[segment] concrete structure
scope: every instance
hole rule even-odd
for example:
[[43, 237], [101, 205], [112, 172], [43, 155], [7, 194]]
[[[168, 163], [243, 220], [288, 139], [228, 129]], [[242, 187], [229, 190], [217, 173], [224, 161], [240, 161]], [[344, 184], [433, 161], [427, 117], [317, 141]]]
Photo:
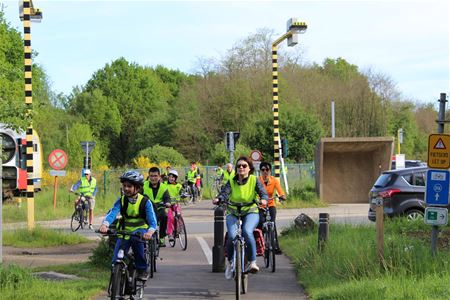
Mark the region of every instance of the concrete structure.
[[315, 158], [316, 180], [316, 190], [319, 194], [321, 200], [328, 203], [367, 203], [368, 199], [368, 193], [381, 172], [390, 169], [394, 143], [394, 139], [389, 137], [363, 137], [361, 138], [322, 138], [317, 145]]

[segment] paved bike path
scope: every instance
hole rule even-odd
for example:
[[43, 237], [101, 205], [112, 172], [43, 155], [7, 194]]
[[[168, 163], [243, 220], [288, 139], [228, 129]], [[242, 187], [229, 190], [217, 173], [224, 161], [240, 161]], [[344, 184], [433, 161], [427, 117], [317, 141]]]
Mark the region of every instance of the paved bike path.
[[[158, 261], [157, 268], [154, 278], [148, 280], [144, 299], [235, 299], [234, 288], [234, 280], [226, 280], [223, 273], [213, 273], [212, 268], [196, 236], [190, 235], [188, 241], [188, 247], [187, 251], [182, 251], [178, 244], [173, 248], [167, 247], [161, 249], [160, 255], [162, 259]], [[279, 300], [290, 299], [308, 299], [297, 282], [293, 268], [288, 259], [283, 255], [277, 255], [277, 271], [273, 274], [263, 268], [262, 257], [258, 257], [258, 263], [262, 270], [257, 274], [249, 276], [249, 291], [247, 295], [242, 295], [242, 299], [275, 299]], [[204, 238], [211, 250], [213, 238], [208, 237]], [[105, 294], [95, 299], [108, 299]], [[189, 230], [189, 220], [187, 220], [187, 230]], [[203, 238], [199, 235], [200, 240]]]

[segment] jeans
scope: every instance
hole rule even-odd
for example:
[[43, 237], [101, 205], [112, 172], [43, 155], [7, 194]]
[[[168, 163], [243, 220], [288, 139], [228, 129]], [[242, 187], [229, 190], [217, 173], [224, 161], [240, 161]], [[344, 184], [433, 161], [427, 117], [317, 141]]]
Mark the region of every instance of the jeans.
[[[253, 233], [259, 222], [259, 213], [249, 213], [242, 218], [242, 233], [246, 243], [246, 254], [249, 261], [256, 261], [256, 242]], [[233, 240], [236, 236], [237, 232], [237, 222], [238, 218], [232, 214], [228, 214], [226, 217], [226, 222], [228, 235], [227, 244], [227, 255], [229, 260], [231, 260], [234, 254]]]
[[[132, 236], [127, 240], [119, 238], [117, 239], [112, 260], [113, 265], [117, 258], [118, 252], [123, 242], [125, 246], [124, 253], [128, 253], [129, 247], [131, 246], [133, 250], [135, 260], [136, 270], [146, 270], [148, 265], [144, 254], [144, 244], [141, 240], [136, 237]], [[139, 229], [133, 232], [135, 233], [139, 231], [143, 234], [148, 230], [144, 229]]]

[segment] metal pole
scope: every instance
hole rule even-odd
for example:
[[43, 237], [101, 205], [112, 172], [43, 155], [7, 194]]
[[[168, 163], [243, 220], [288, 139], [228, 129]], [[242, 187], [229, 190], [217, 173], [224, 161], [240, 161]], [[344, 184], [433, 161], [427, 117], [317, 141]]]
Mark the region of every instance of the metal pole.
[[318, 248], [320, 252], [323, 251], [325, 244], [328, 239], [329, 231], [329, 214], [327, 213], [319, 213], [319, 218], [318, 237]]
[[332, 120], [331, 118], [332, 132], [331, 132], [332, 134], [332, 138], [335, 138], [335, 104], [334, 100], [332, 100], [331, 105], [331, 116]]
[[221, 206], [217, 206], [214, 212], [214, 245], [212, 249], [212, 272], [223, 272], [225, 267], [224, 244], [224, 229], [225, 209]]
[[26, 155], [27, 177], [27, 213], [28, 229], [31, 230], [35, 227], [34, 220], [34, 181], [33, 158], [33, 144], [32, 103], [32, 60], [31, 37], [31, 0], [23, 0], [23, 17], [24, 39], [24, 70], [25, 92], [25, 102], [27, 109], [26, 115], [30, 120], [29, 126], [26, 131]]
[[[86, 150], [85, 163], [85, 168], [83, 169], [89, 169], [88, 161], [89, 159], [89, 142], [87, 142]], [[84, 177], [84, 174], [81, 175]]]
[[278, 66], [277, 59], [278, 61], [277, 54], [277, 44], [272, 44], [272, 80], [273, 85], [272, 89], [273, 105], [273, 130], [274, 136], [273, 134], [274, 144], [274, 174], [276, 179], [279, 180], [280, 176], [280, 155], [279, 146], [280, 142], [279, 127], [279, 105], [278, 82]]
[[[445, 111], [446, 102], [447, 102], [445, 93], [441, 93], [440, 96], [439, 103], [440, 101], [438, 116], [438, 121], [437, 119], [438, 126], [437, 130], [439, 134], [440, 134], [444, 133]], [[439, 231], [439, 227], [433, 224], [432, 229], [431, 242], [431, 246], [432, 254], [435, 255], [437, 254], [437, 243]]]

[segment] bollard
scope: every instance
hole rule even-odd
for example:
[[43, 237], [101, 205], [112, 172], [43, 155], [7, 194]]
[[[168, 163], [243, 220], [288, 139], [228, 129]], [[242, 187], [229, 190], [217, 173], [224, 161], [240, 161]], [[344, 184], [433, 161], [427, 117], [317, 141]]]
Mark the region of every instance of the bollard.
[[318, 237], [318, 247], [319, 251], [322, 251], [328, 238], [329, 228], [329, 214], [327, 213], [319, 213], [319, 218]]
[[225, 209], [221, 206], [217, 206], [214, 212], [214, 245], [212, 249], [212, 272], [223, 272], [225, 268], [224, 245], [224, 229]]

